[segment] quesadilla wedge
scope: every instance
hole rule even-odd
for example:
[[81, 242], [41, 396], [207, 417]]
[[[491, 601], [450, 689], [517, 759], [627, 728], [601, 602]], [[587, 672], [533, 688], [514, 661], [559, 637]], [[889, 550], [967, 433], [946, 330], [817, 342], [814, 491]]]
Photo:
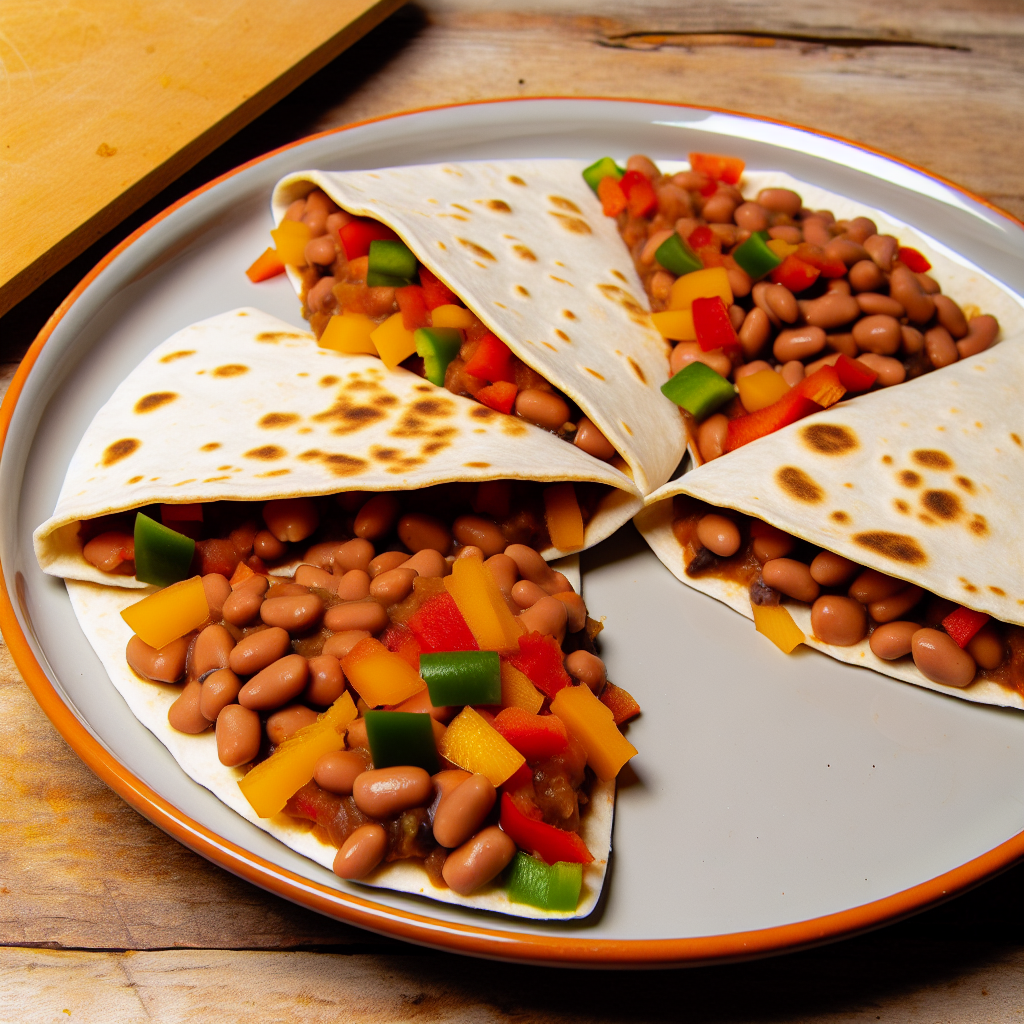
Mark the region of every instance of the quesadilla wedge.
[[461, 395], [542, 426], [599, 459], [622, 460], [643, 494], [667, 480], [684, 450], [685, 438], [678, 411], [658, 391], [668, 378], [668, 347], [650, 320], [641, 284], [613, 226], [602, 217], [576, 161], [526, 160], [428, 165], [348, 172], [306, 171], [285, 176], [274, 191], [275, 241], [320, 344], [344, 351], [378, 353], [388, 366], [402, 365]]
[[748, 616], [785, 651], [803, 642], [837, 659], [971, 701], [1024, 709], [1024, 547], [1016, 522], [1024, 470], [1024, 424], [1018, 406], [1024, 382], [1024, 346], [1015, 340], [902, 385], [817, 413], [684, 475], [653, 494], [635, 521], [654, 551], [679, 580]]

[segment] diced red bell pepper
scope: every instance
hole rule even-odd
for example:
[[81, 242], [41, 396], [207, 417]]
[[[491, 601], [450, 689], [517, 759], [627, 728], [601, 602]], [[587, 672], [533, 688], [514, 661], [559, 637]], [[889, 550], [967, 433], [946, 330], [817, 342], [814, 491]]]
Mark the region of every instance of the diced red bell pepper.
[[499, 825], [521, 850], [538, 856], [550, 865], [560, 861], [585, 864], [592, 862], [594, 858], [579, 835], [526, 816], [515, 804], [508, 792], [502, 794]]
[[838, 373], [833, 366], [826, 365], [803, 379], [796, 386], [794, 390], [810, 399], [822, 408], [826, 408], [838, 402], [846, 392], [846, 388], [842, 383]]
[[841, 353], [834, 366], [840, 381], [848, 392], [857, 393], [868, 390], [877, 379], [878, 374], [870, 369], [864, 364]]
[[446, 592], [429, 598], [408, 620], [407, 625], [418, 641], [424, 652], [478, 650], [479, 646], [451, 595]]
[[563, 654], [556, 640], [551, 636], [537, 632], [532, 632], [519, 637], [519, 650], [508, 655], [506, 660], [522, 672], [548, 697], [554, 697], [557, 692], [572, 683], [563, 665]]
[[517, 750], [529, 760], [541, 760], [556, 755], [565, 749], [568, 743], [567, 729], [556, 715], [536, 715], [518, 707], [508, 707], [499, 712], [493, 723], [494, 728]]
[[720, 295], [710, 297], [694, 298], [692, 302], [692, 316], [697, 340], [702, 350], [706, 352], [721, 348], [726, 350], [739, 347], [739, 339], [730, 319], [728, 311]]
[[245, 272], [251, 282], [258, 283], [279, 275], [285, 272], [285, 266], [275, 248], [267, 248]]
[[483, 335], [475, 352], [465, 365], [465, 372], [492, 383], [499, 381], [515, 382], [511, 349], [490, 332]]
[[687, 239], [688, 243], [695, 251], [707, 247], [716, 247], [720, 252], [721, 241], [710, 228], [705, 225], [700, 225], [691, 232]]
[[982, 627], [989, 621], [990, 615], [960, 606], [942, 620], [942, 625], [946, 632], [957, 644], [961, 649], [965, 648]]
[[637, 218], [650, 216], [658, 209], [658, 203], [657, 196], [651, 182], [642, 172], [631, 170], [626, 172], [619, 182], [619, 187], [626, 197], [629, 211], [632, 216]]
[[419, 270], [420, 283], [423, 290], [423, 295], [427, 309], [432, 310], [443, 305], [459, 304], [459, 301], [453, 292], [437, 278], [434, 274], [421, 264]]
[[615, 723], [619, 725], [641, 713], [641, 708], [634, 698], [624, 689], [607, 681], [598, 698], [612, 711]]
[[713, 178], [709, 178], [708, 180], [699, 190], [700, 195], [705, 198], [709, 198], [717, 192], [720, 183]]
[[228, 539], [215, 538], [208, 540], [201, 540], [196, 542], [196, 550], [199, 560], [199, 571], [201, 575], [207, 575], [211, 573], [218, 573], [229, 579], [233, 576], [240, 561], [239, 556], [234, 544]]
[[819, 269], [800, 259], [790, 253], [777, 268], [771, 271], [770, 278], [773, 283], [781, 284], [794, 293], [800, 292], [807, 289], [817, 280], [821, 273]]
[[403, 325], [407, 331], [429, 326], [430, 320], [422, 286], [409, 285], [395, 290], [395, 299], [403, 316]]
[[395, 240], [399, 237], [394, 231], [379, 222], [365, 218], [359, 218], [351, 221], [343, 226], [339, 233], [341, 243], [345, 251], [346, 257], [350, 261], [364, 256], [368, 256], [371, 242], [378, 240]]
[[597, 193], [601, 201], [604, 215], [610, 217], [616, 217], [627, 208], [628, 202], [619, 181], [611, 176], [607, 176], [599, 182]]
[[734, 157], [714, 154], [689, 153], [690, 168], [694, 171], [706, 174], [713, 178], [726, 184], [733, 185], [737, 184], [742, 176], [746, 164], [742, 159]]
[[915, 273], [925, 273], [933, 267], [925, 256], [916, 249], [909, 247], [899, 247], [897, 255], [898, 260]]
[[761, 437], [771, 433], [821, 409], [819, 405], [794, 388], [775, 403], [757, 411], [729, 421], [724, 451], [730, 452]]
[[528, 765], [524, 763], [502, 784], [501, 788], [503, 792], [513, 792], [525, 786], [532, 781], [532, 770]]
[[412, 666], [419, 673], [419, 657], [421, 650], [419, 642], [408, 626], [398, 623], [391, 623], [385, 630], [380, 639], [382, 644], [390, 651], [396, 654]]
[[802, 243], [792, 255], [803, 262], [819, 270], [822, 276], [828, 279], [839, 278], [845, 276], [847, 268], [841, 259], [837, 257], [827, 256], [821, 247], [808, 243]]
[[727, 257], [722, 254], [719, 249], [713, 246], [707, 246], [696, 249], [696, 254], [701, 261], [704, 268], [721, 267], [727, 266]]
[[498, 381], [477, 391], [474, 397], [483, 404], [497, 411], [508, 414], [512, 411], [518, 391], [517, 386], [513, 383], [502, 381]]

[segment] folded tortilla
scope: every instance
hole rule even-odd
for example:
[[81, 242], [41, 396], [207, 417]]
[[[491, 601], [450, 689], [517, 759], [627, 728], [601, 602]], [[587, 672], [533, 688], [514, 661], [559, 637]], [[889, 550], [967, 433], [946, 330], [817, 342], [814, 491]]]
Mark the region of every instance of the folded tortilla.
[[[1019, 400], [1024, 391], [1024, 341], [1014, 340], [899, 386], [867, 394], [809, 417], [683, 475], [651, 495], [635, 522], [654, 551], [679, 580], [752, 618], [747, 587], [708, 575], [686, 576], [682, 548], [672, 532], [672, 496], [684, 493], [714, 506], [739, 510], [821, 547], [1007, 623], [1024, 625], [1024, 541], [1018, 520], [1024, 500], [1024, 421]], [[826, 645], [812, 637], [809, 606], [794, 602], [787, 605], [810, 645], [842, 661], [975, 702], [1024, 708], [1024, 695], [983, 679], [961, 690], [927, 680], [908, 657], [892, 663], [875, 657], [866, 640], [849, 648]]]
[[[394, 230], [419, 260], [452, 290], [480, 320], [522, 360], [581, 407], [624, 459], [644, 495], [669, 479], [685, 449], [685, 433], [678, 408], [661, 394], [660, 387], [669, 377], [668, 346], [651, 321], [644, 289], [612, 219], [603, 216], [600, 204], [582, 177], [583, 162], [568, 160], [519, 160], [441, 164], [346, 172], [302, 171], [284, 177], [272, 195], [275, 221], [280, 222], [289, 204], [318, 186], [349, 214], [374, 218]], [[292, 271], [292, 280], [299, 291], [299, 277]]]
[[[338, 849], [315, 836], [310, 824], [281, 813], [268, 820], [257, 816], [237, 785], [246, 773], [240, 768], [228, 768], [220, 763], [213, 729], [194, 736], [174, 730], [168, 723], [168, 710], [181, 691], [181, 686], [151, 682], [136, 675], [127, 664], [124, 651], [132, 633], [119, 612], [146, 596], [136, 592], [68, 579], [66, 584], [77, 618], [113, 684], [138, 720], [165, 746], [188, 776], [218, 797], [227, 806], [292, 849], [330, 870]], [[433, 885], [418, 859], [402, 860], [383, 865], [359, 883], [337, 882], [340, 888], [363, 885], [415, 894], [451, 904], [526, 918], [550, 920], [581, 918], [592, 913], [599, 899], [609, 860], [614, 809], [615, 781], [594, 781], [589, 802], [581, 810], [580, 835], [595, 859], [583, 868], [583, 881], [579, 903], [573, 912], [550, 911], [510, 901], [506, 890], [493, 883], [466, 897]]]
[[[94, 418], [73, 457], [53, 515], [33, 533], [39, 566], [52, 575], [127, 588], [145, 587], [133, 577], [108, 574], [85, 562], [78, 534], [80, 521], [156, 503], [189, 503], [225, 500], [254, 501], [348, 491], [413, 490], [452, 481], [516, 480], [594, 482], [611, 487], [586, 527], [585, 548], [602, 541], [640, 509], [642, 502], [637, 487], [626, 475], [540, 428], [451, 393], [402, 368], [390, 372], [375, 357], [344, 355], [318, 346], [312, 336], [256, 309], [237, 309], [185, 328], [157, 347], [128, 376]], [[556, 558], [563, 553], [552, 547], [542, 554]]]

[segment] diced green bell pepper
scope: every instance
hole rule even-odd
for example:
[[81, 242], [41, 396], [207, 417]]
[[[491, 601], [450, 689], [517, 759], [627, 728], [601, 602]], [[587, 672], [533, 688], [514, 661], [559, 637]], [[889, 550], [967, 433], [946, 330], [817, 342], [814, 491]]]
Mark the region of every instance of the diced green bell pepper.
[[589, 187], [596, 193], [601, 180], [609, 176], [614, 177], [616, 181], [620, 180], [626, 172], [616, 164], [611, 157], [603, 157], [583, 170], [582, 174]]
[[507, 890], [510, 901], [535, 906], [543, 909], [561, 911], [574, 911], [578, 904], [582, 883], [582, 864], [577, 863], [559, 862], [549, 866], [539, 859], [518, 851], [513, 861], [507, 885]]
[[139, 581], [163, 587], [187, 579], [192, 575], [191, 565], [195, 549], [194, 540], [165, 526], [142, 513], [138, 513], [135, 520], [134, 531], [135, 575]]
[[767, 242], [770, 238], [766, 230], [752, 233], [750, 237], [733, 251], [731, 255], [739, 266], [755, 281], [761, 279], [782, 263], [782, 259], [768, 247]]
[[428, 714], [392, 711], [368, 710], [365, 714], [367, 734], [374, 768], [383, 768], [395, 766], [418, 766], [432, 775], [439, 770], [439, 765], [431, 718]]
[[656, 249], [655, 258], [657, 262], [678, 277], [703, 269], [703, 264], [698, 256], [691, 248], [677, 233], [674, 233]]
[[420, 328], [415, 331], [414, 337], [417, 354], [423, 358], [425, 374], [428, 380], [438, 386], [444, 386], [445, 374], [448, 366], [458, 353], [462, 343], [462, 334], [457, 328]]
[[432, 706], [496, 705], [501, 702], [500, 658], [496, 651], [451, 651], [420, 654], [420, 675], [427, 684]]
[[702, 362], [694, 361], [685, 366], [660, 388], [662, 393], [672, 401], [689, 412], [700, 422], [734, 397], [736, 393], [733, 384]]
[[400, 240], [375, 240], [370, 242], [368, 263], [367, 286], [372, 287], [402, 287], [415, 281], [417, 276], [418, 261], [409, 248]]

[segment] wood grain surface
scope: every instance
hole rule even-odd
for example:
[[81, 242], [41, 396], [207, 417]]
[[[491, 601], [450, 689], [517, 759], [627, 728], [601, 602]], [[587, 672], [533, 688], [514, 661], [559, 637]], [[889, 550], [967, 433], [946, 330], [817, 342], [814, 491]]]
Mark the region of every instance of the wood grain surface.
[[[1024, 1022], [1024, 864], [942, 907], [866, 936], [770, 960], [685, 971], [582, 973], [473, 962], [412, 947], [329, 921], [245, 884], [190, 853], [138, 816], [92, 776], [46, 720], [0, 647], [0, 763], [5, 799], [0, 806], [0, 1021], [450, 1021], [595, 1021]], [[1024, 215], [1024, 136], [1017, 127], [1024, 86], [1024, 12], [1012, 0], [818, 3], [728, 0], [702, 7], [647, 1], [631, 5], [579, 0], [531, 4], [514, 0], [437, 0], [403, 8], [150, 202], [0, 320], [0, 393], [44, 319], [94, 261], [145, 218], [197, 185], [246, 159], [316, 130], [413, 107], [511, 95], [629, 96], [717, 106], [789, 120], [850, 137], [956, 180], [1018, 216]]]

